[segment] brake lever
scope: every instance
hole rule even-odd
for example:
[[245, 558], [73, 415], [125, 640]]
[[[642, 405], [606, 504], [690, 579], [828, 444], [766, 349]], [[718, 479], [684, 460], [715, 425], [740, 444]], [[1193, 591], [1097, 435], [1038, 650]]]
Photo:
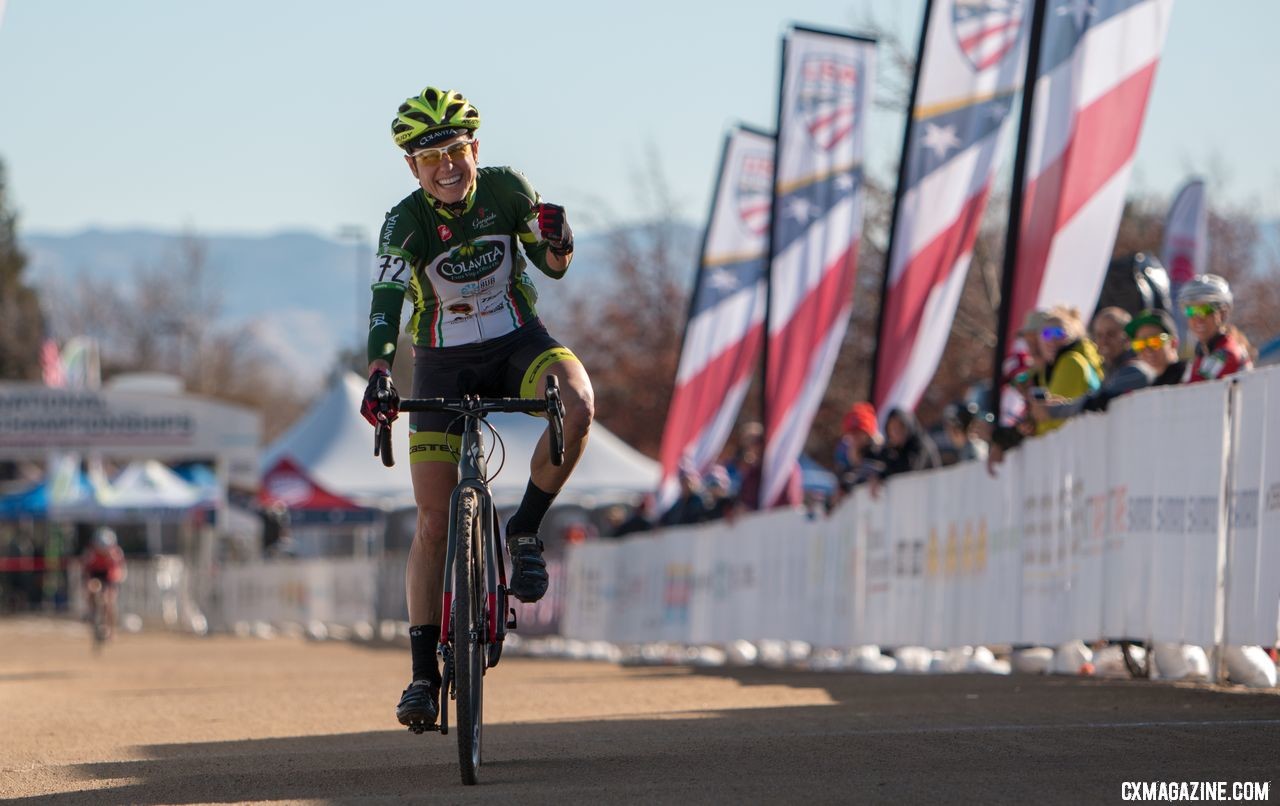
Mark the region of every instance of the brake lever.
[[381, 422], [376, 426], [375, 435], [374, 455], [381, 457], [383, 465], [389, 467], [394, 466], [394, 461], [392, 449], [391, 428], [391, 424], [386, 422]]

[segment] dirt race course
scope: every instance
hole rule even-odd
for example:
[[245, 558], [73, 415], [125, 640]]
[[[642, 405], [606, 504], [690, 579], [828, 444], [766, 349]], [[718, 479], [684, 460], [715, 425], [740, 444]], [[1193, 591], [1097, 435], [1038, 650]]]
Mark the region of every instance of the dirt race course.
[[875, 676], [745, 669], [623, 668], [607, 664], [507, 658], [487, 677], [485, 755], [480, 787], [465, 788], [459, 783], [455, 734], [414, 736], [394, 723], [393, 709], [408, 671], [407, 650], [284, 639], [196, 638], [158, 633], [123, 636], [94, 658], [83, 626], [60, 620], [0, 620], [0, 797], [19, 803], [153, 804], [245, 801], [378, 802], [423, 801], [461, 803], [498, 799], [517, 803], [978, 801], [1119, 802], [1123, 780], [1269, 781], [1280, 767], [1280, 696], [1151, 683], [1019, 676]]

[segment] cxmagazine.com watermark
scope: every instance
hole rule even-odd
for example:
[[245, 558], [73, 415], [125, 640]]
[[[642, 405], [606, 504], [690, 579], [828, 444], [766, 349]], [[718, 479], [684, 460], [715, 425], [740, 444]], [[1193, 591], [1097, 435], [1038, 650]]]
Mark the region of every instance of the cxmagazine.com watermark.
[[1185, 801], [1269, 801], [1271, 781], [1254, 782], [1250, 781], [1192, 781], [1188, 782], [1168, 781], [1128, 781], [1121, 784], [1121, 796], [1123, 801], [1154, 802]]

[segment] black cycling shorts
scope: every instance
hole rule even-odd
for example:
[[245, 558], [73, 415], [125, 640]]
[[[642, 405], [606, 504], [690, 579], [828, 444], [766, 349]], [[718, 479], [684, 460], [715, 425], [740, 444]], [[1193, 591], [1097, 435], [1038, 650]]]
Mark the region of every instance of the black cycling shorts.
[[[551, 365], [563, 361], [579, 361], [574, 354], [551, 337], [539, 319], [534, 319], [509, 334], [484, 342], [447, 347], [414, 346], [413, 398], [458, 398], [467, 394], [494, 397], [536, 398], [541, 395], [537, 382]], [[456, 463], [461, 444], [462, 421], [457, 414], [445, 412], [410, 412], [410, 463], [429, 462]]]

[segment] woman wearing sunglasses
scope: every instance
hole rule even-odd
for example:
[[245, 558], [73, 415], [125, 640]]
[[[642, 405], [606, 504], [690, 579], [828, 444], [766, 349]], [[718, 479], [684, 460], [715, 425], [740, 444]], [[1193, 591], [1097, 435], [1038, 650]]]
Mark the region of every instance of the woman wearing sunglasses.
[[[1062, 403], [1086, 396], [1100, 387], [1103, 374], [1101, 358], [1095, 345], [1085, 335], [1085, 327], [1076, 309], [1063, 306], [1056, 306], [1049, 309], [1038, 340], [1041, 357], [1046, 363], [1047, 387], [1033, 390], [1031, 396], [1032, 403]], [[1060, 427], [1064, 420], [1050, 416], [1036, 417], [1036, 434], [1042, 434]]]
[[[542, 520], [582, 453], [593, 414], [592, 386], [579, 359], [550, 336], [535, 311], [537, 293], [525, 267], [530, 263], [552, 280], [563, 277], [573, 256], [573, 237], [562, 206], [544, 203], [522, 174], [508, 167], [477, 167], [479, 112], [461, 93], [429, 87], [400, 104], [390, 129], [417, 186], [385, 216], [373, 268], [368, 356], [370, 380], [360, 412], [374, 425], [396, 418], [399, 397], [389, 383], [405, 296], [414, 303], [407, 329], [413, 337], [413, 398], [459, 398], [467, 394], [495, 397], [542, 397], [548, 376], [556, 376], [564, 402], [564, 464], [549, 463], [546, 433], [535, 451], [525, 496], [504, 530], [513, 565], [509, 591], [522, 602], [538, 601], [547, 590], [548, 578], [539, 531]], [[442, 581], [450, 497], [457, 480], [458, 419], [451, 413], [414, 413], [410, 418], [409, 463], [418, 515], [406, 573], [413, 678], [397, 706], [397, 719], [406, 726], [435, 723], [441, 679], [436, 656], [441, 621]]]
[[1188, 321], [1188, 330], [1196, 339], [1195, 355], [1187, 369], [1183, 382], [1191, 383], [1222, 378], [1253, 367], [1247, 342], [1236, 328], [1227, 324], [1226, 320], [1233, 303], [1233, 294], [1225, 279], [1212, 273], [1196, 276], [1183, 285], [1178, 295], [1178, 304], [1182, 306]]

